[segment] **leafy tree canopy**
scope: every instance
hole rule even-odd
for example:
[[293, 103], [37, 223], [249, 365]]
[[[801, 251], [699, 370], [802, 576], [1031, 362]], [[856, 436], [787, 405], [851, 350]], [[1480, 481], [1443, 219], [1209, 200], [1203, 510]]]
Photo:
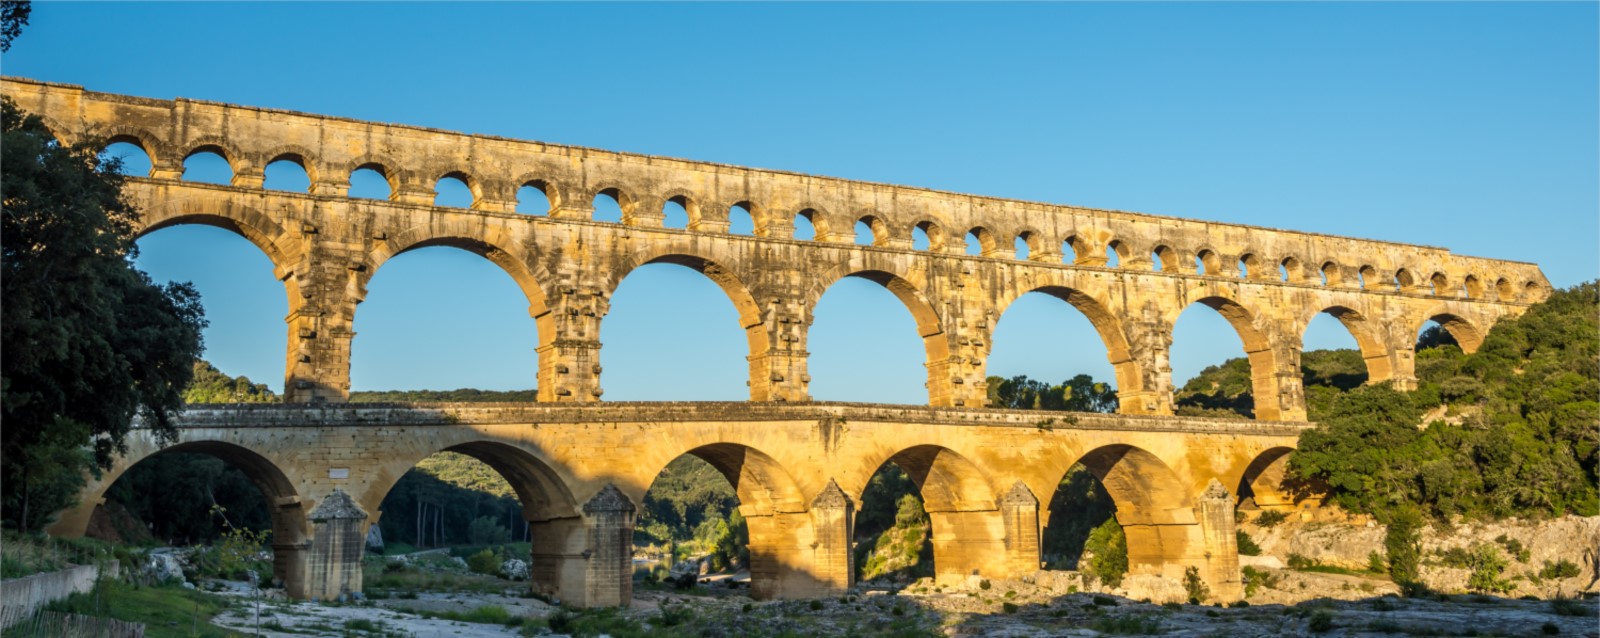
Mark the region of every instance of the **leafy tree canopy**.
[[182, 406], [182, 392], [193, 373], [192, 362], [202, 349], [201, 330], [206, 324], [197, 291], [188, 284], [157, 285], [131, 264], [138, 213], [124, 197], [116, 160], [100, 159], [95, 144], [60, 145], [35, 116], [25, 115], [8, 100], [0, 101], [0, 182], [4, 188], [0, 228], [0, 293], [5, 301], [0, 307], [0, 405], [5, 425], [0, 441], [3, 458], [5, 523], [30, 530], [72, 501], [86, 469], [109, 466], [137, 415], [164, 439], [176, 435], [169, 416]]

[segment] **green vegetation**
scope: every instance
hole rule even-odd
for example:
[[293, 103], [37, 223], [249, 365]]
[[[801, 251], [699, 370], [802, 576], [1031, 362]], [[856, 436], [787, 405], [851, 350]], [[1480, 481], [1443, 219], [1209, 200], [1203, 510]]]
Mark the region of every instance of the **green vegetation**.
[[133, 549], [89, 538], [67, 539], [31, 534], [21, 534], [10, 530], [0, 531], [0, 578], [7, 579], [62, 569], [72, 565], [97, 564], [110, 559], [119, 560], [124, 566], [141, 562], [141, 558]]
[[1246, 556], [1257, 556], [1261, 555], [1262, 549], [1244, 530], [1240, 529], [1236, 531], [1236, 541], [1239, 554]]
[[1389, 574], [1393, 581], [1405, 591], [1420, 590], [1421, 536], [1422, 518], [1415, 508], [1396, 509], [1389, 517], [1384, 543]]
[[1115, 389], [1109, 384], [1096, 382], [1088, 375], [1079, 374], [1057, 386], [1020, 376], [1007, 379], [997, 376], [988, 377], [988, 404], [992, 407], [1002, 408], [1111, 413], [1117, 411], [1118, 401]]
[[1208, 586], [1200, 576], [1198, 567], [1191, 566], [1186, 569], [1183, 580], [1184, 587], [1190, 604], [1198, 604], [1210, 597], [1210, 591]]
[[279, 397], [265, 384], [252, 383], [247, 377], [241, 376], [236, 378], [226, 375], [204, 360], [196, 360], [193, 365], [193, 379], [185, 389], [183, 399], [188, 404], [247, 403], [268, 403], [280, 401]]
[[0, 144], [7, 158], [0, 166], [0, 180], [5, 186], [0, 232], [0, 335], [0, 415], [6, 427], [0, 430], [0, 492], [5, 526], [23, 530], [39, 529], [49, 515], [73, 503], [90, 468], [109, 468], [137, 414], [159, 436], [169, 441], [177, 434], [170, 417], [183, 406], [181, 392], [193, 374], [191, 363], [202, 350], [201, 330], [206, 324], [198, 294], [190, 284], [157, 285], [129, 261], [136, 252], [134, 229], [140, 216], [124, 196], [118, 160], [101, 158], [95, 140], [61, 145], [38, 117], [23, 113], [7, 98], [0, 101]]
[[1114, 518], [1110, 518], [1092, 531], [1084, 546], [1085, 552], [1091, 556], [1088, 566], [1079, 564], [1079, 571], [1092, 575], [1107, 585], [1113, 587], [1119, 586], [1128, 569], [1128, 563], [1126, 539], [1123, 529]]
[[933, 559], [931, 541], [931, 523], [913, 481], [897, 464], [887, 463], [874, 474], [862, 496], [862, 507], [856, 522], [856, 563], [859, 580], [885, 579], [897, 582], [905, 582], [933, 574]]
[[[1460, 515], [1470, 519], [1516, 516], [1532, 518], [1600, 513], [1596, 468], [1600, 439], [1600, 292], [1595, 282], [1559, 291], [1518, 318], [1502, 320], [1489, 332], [1478, 352], [1464, 356], [1456, 346], [1446, 344], [1420, 350], [1417, 357], [1418, 391], [1401, 393], [1385, 385], [1362, 387], [1342, 394], [1339, 400], [1316, 415], [1321, 425], [1302, 434], [1298, 452], [1291, 457], [1290, 472], [1297, 480], [1326, 485], [1334, 500], [1346, 509], [1390, 518], [1407, 503], [1419, 504], [1425, 514], [1440, 517]], [[1442, 405], [1457, 416], [1451, 421], [1420, 422], [1422, 413]]]
[[145, 624], [147, 638], [223, 638], [237, 634], [210, 624], [209, 620], [229, 605], [225, 598], [173, 585], [140, 587], [111, 579], [102, 579], [90, 593], [75, 594], [47, 606], [49, 610], [99, 617], [105, 617]]
[[1508, 563], [1496, 546], [1486, 543], [1475, 543], [1470, 550], [1470, 557], [1468, 566], [1471, 570], [1467, 586], [1470, 591], [1481, 593], [1505, 593], [1514, 589], [1514, 585], [1502, 575]]
[[121, 509], [112, 508], [113, 512], [125, 514], [133, 520], [120, 524], [118, 515], [112, 518], [116, 534], [126, 541], [134, 541], [143, 536], [152, 536], [159, 542], [182, 545], [214, 542], [231, 529], [271, 530], [270, 511], [259, 489], [242, 470], [227, 462], [208, 454], [169, 452], [153, 456], [133, 466], [107, 490], [108, 505], [117, 504]]

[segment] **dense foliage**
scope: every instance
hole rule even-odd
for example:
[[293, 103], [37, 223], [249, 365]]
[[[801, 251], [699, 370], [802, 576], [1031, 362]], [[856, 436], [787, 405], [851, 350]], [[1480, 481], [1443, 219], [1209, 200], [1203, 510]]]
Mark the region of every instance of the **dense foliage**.
[[383, 500], [380, 526], [386, 543], [402, 543], [418, 547], [432, 547], [462, 544], [492, 544], [509, 540], [525, 540], [528, 532], [523, 520], [521, 506], [509, 483], [491, 467], [472, 457], [452, 452], [440, 452], [424, 459], [398, 481]]
[[1420, 387], [1412, 393], [1398, 392], [1386, 385], [1364, 386], [1341, 394], [1317, 415], [1319, 426], [1302, 434], [1299, 448], [1289, 464], [1292, 477], [1324, 485], [1344, 508], [1386, 517], [1410, 503], [1437, 517], [1460, 515], [1470, 518], [1535, 517], [1600, 513], [1596, 489], [1597, 450], [1600, 446], [1600, 290], [1594, 282], [1559, 291], [1518, 318], [1502, 320], [1489, 333], [1478, 352], [1466, 356], [1453, 344], [1419, 350], [1416, 368]]
[[37, 117], [24, 114], [7, 99], [0, 102], [0, 182], [4, 188], [0, 217], [0, 351], [0, 403], [5, 426], [0, 436], [5, 524], [26, 529], [37, 528], [47, 516], [69, 505], [81, 486], [87, 469], [108, 467], [137, 415], [162, 437], [175, 434], [169, 416], [182, 406], [182, 392], [192, 374], [191, 363], [201, 350], [201, 332], [205, 322], [197, 291], [187, 284], [157, 285], [131, 264], [138, 213], [123, 195], [117, 161], [101, 158], [92, 142], [67, 147], [55, 140]]
[[266, 531], [271, 528], [270, 514], [264, 496], [241, 470], [218, 458], [203, 454], [172, 452], [157, 455], [136, 464], [114, 482], [106, 494], [107, 502], [119, 504], [137, 520], [144, 523], [158, 542], [177, 545], [213, 542], [234, 527]]
[[931, 524], [915, 483], [897, 464], [890, 462], [878, 468], [863, 492], [861, 507], [855, 522], [855, 566], [860, 580], [880, 579], [898, 582], [903, 582], [933, 574], [934, 559], [931, 542]]
[[1015, 409], [1030, 409], [1109, 413], [1117, 411], [1118, 400], [1115, 388], [1109, 384], [1094, 381], [1089, 375], [1079, 374], [1057, 386], [1021, 375], [1007, 379], [997, 376], [987, 377], [988, 402], [991, 407]]
[[218, 370], [207, 361], [198, 360], [193, 363], [193, 378], [184, 392], [184, 402], [188, 404], [241, 403], [267, 403], [276, 402], [281, 399], [267, 385], [254, 383], [247, 377], [231, 377]]
[[[1253, 418], [1254, 402], [1250, 364], [1246, 358], [1235, 358], [1218, 365], [1205, 368], [1175, 393], [1175, 411], [1177, 415], [1243, 419]], [[1302, 378], [1310, 414], [1314, 420], [1336, 402], [1342, 393], [1361, 386], [1367, 379], [1365, 362], [1359, 352], [1354, 350], [1318, 350], [1301, 353]]]

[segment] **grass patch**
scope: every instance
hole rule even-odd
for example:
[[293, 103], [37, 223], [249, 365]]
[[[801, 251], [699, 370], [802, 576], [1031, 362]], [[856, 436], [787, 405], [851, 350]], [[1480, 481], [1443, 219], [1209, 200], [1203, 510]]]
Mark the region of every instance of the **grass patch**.
[[84, 594], [76, 594], [47, 606], [49, 610], [99, 617], [106, 617], [145, 624], [147, 638], [224, 638], [238, 634], [211, 624], [209, 620], [228, 606], [228, 601], [222, 597], [177, 586], [161, 586], [139, 587], [114, 580], [101, 580], [95, 590]]

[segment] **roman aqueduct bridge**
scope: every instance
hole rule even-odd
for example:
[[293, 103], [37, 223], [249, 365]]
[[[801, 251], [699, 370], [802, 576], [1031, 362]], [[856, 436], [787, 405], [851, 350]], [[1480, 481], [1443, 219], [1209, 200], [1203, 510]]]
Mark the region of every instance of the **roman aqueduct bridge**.
[[[420, 459], [445, 448], [480, 457], [511, 479], [536, 530], [536, 586], [586, 606], [625, 602], [632, 515], [656, 471], [683, 452], [704, 457], [730, 478], [751, 526], [755, 587], [762, 596], [813, 596], [848, 586], [851, 514], [872, 471], [891, 459], [917, 479], [934, 521], [935, 557], [941, 577], [1018, 574], [1038, 568], [1038, 540], [1056, 482], [1075, 461], [1091, 468], [1116, 499], [1135, 570], [1172, 576], [1199, 566], [1222, 596], [1238, 593], [1231, 501], [1243, 489], [1269, 507], [1280, 503], [1271, 484], [1306, 417], [1299, 361], [1302, 335], [1313, 316], [1329, 312], [1356, 337], [1371, 380], [1413, 386], [1415, 336], [1426, 321], [1438, 321], [1470, 352], [1494, 323], [1548, 296], [1549, 283], [1533, 264], [1455, 255], [1440, 248], [977, 196], [190, 100], [161, 100], [84, 91], [81, 87], [6, 78], [2, 91], [65, 143], [134, 143], [152, 160], [149, 176], [131, 177], [126, 191], [143, 213], [143, 233], [181, 224], [206, 224], [237, 232], [269, 256], [289, 298], [284, 406], [195, 409], [185, 417], [180, 443], [165, 448], [138, 432], [128, 454], [54, 530], [81, 534], [104, 489], [130, 464], [165, 449], [215, 453], [247, 470], [275, 506], [278, 573], [298, 596], [326, 596], [359, 589], [359, 540], [392, 483]], [[538, 405], [347, 406], [352, 328], [369, 279], [393, 256], [427, 246], [451, 246], [481, 255], [506, 271], [525, 294], [538, 331]], [[748, 339], [750, 403], [602, 403], [599, 333], [611, 294], [630, 271], [653, 262], [686, 265], [716, 282], [732, 301]], [[810, 402], [806, 344], [813, 308], [830, 285], [846, 276], [883, 284], [909, 309], [926, 348], [928, 407]], [[1011, 301], [1039, 291], [1069, 302], [1094, 324], [1115, 370], [1120, 416], [987, 410], [985, 368], [993, 328]], [[1178, 314], [1195, 302], [1215, 309], [1238, 331], [1251, 364], [1256, 422], [1174, 417], [1169, 352]], [[229, 186], [183, 181], [184, 160], [198, 153], [217, 153], [233, 171]], [[264, 190], [264, 167], [285, 159], [306, 170], [309, 192]], [[350, 175], [372, 168], [389, 182], [387, 201], [350, 197]], [[458, 178], [474, 195], [470, 208], [435, 206], [436, 184]], [[528, 185], [542, 191], [551, 207], [544, 215], [517, 214], [517, 192]], [[618, 224], [593, 219], [596, 197], [616, 199], [622, 214]], [[666, 202], [684, 206], [687, 228], [662, 227]], [[749, 212], [753, 235], [728, 233], [732, 210]], [[796, 219], [804, 217], [816, 231], [811, 239], [795, 239]], [[871, 245], [856, 245], [858, 221], [871, 228]]]

